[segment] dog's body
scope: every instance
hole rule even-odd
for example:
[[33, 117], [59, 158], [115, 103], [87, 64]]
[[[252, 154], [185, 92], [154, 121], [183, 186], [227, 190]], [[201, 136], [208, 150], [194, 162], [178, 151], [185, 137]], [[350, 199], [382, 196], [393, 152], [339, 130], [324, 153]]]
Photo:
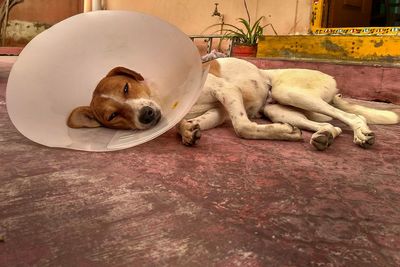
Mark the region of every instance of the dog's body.
[[[330, 76], [318, 71], [302, 69], [261, 70], [247, 61], [233, 58], [220, 58], [210, 62], [210, 71], [201, 95], [189, 113], [177, 126], [178, 131], [182, 137], [183, 144], [190, 145], [196, 144], [200, 137], [200, 131], [213, 128], [230, 119], [238, 136], [249, 139], [302, 140], [301, 129], [312, 131], [311, 144], [319, 150], [324, 150], [332, 144], [334, 138], [341, 134], [341, 129], [327, 123], [332, 118], [336, 118], [351, 127], [354, 132], [354, 142], [364, 148], [370, 147], [375, 142], [375, 136], [369, 128], [366, 123], [387, 124], [394, 124], [399, 122], [399, 117], [395, 112], [373, 109], [351, 104], [343, 100], [338, 93], [335, 80]], [[78, 107], [69, 116], [68, 125], [75, 128], [104, 126], [112, 128], [125, 129], [146, 129], [154, 125], [160, 120], [161, 110], [159, 106], [151, 97], [152, 93], [141, 75], [133, 71], [119, 67], [112, 70], [99, 84], [93, 94], [91, 105], [87, 107]], [[258, 124], [250, 120], [261, 117], [267, 116], [273, 123], [269, 124]]]
[[[367, 122], [381, 124], [394, 124], [399, 122], [399, 118], [394, 112], [371, 109], [364, 107], [350, 104], [343, 100], [338, 93], [335, 80], [330, 76], [318, 71], [302, 69], [261, 70], [249, 62], [233, 58], [220, 58], [211, 62], [209, 75], [199, 99], [188, 115], [178, 126], [184, 144], [190, 145], [195, 144], [200, 136], [200, 130], [205, 130], [216, 127], [229, 118], [238, 136], [249, 139], [302, 140], [300, 129], [314, 131], [310, 143], [319, 150], [323, 150], [332, 144], [334, 138], [341, 134], [341, 129], [327, 123], [332, 118], [340, 119], [354, 130], [354, 142], [364, 148], [371, 146], [375, 140], [374, 135], [367, 125]], [[269, 124], [258, 124], [250, 120], [264, 115], [275, 123]]]

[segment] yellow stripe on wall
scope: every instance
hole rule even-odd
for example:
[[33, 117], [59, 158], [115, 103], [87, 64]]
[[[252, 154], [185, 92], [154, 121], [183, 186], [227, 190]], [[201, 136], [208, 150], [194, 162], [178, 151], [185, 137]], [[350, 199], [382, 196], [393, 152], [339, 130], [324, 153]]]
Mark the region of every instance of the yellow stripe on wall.
[[264, 36], [259, 40], [257, 57], [295, 58], [324, 59], [330, 59], [348, 61], [369, 61], [391, 63], [400, 63], [400, 36], [363, 36], [349, 35], [345, 36], [301, 35], [293, 36]]

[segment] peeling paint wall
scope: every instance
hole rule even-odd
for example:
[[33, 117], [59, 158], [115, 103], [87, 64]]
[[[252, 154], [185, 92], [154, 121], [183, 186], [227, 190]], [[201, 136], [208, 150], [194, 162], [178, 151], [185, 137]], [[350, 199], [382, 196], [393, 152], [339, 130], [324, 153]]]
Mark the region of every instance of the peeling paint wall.
[[37, 35], [45, 30], [51, 26], [45, 23], [33, 22], [22, 21], [16, 20], [10, 20], [7, 25], [7, 32], [6, 46], [23, 46], [31, 40]]
[[7, 46], [23, 46], [29, 42], [34, 37], [45, 29], [58, 22], [73, 15], [80, 13], [83, 9], [83, 1], [59, 0], [25, 0], [25, 1], [13, 7], [10, 11], [6, 34], [7, 34], [6, 43]]
[[[237, 17], [247, 17], [242, 0], [153, 0], [107, 0], [105, 3], [106, 8], [110, 10], [131, 10], [145, 13], [159, 17], [175, 25], [184, 32], [190, 35], [213, 33], [218, 29], [214, 28], [206, 30], [209, 26], [220, 22], [220, 18], [211, 16], [215, 7], [214, 3], [219, 3], [218, 9], [223, 14], [226, 23], [237, 24]], [[271, 23], [274, 27], [279, 35], [307, 33], [310, 25], [311, 7], [311, 0], [289, 0], [281, 1], [278, 5], [276, 0], [247, 0], [251, 18], [254, 20], [265, 15], [264, 24]], [[20, 21], [44, 23], [50, 25], [54, 24], [70, 16], [80, 13], [83, 9], [83, 1], [57, 0], [29, 0], [17, 5], [11, 10], [9, 19], [12, 21], [16, 20]], [[11, 23], [7, 33], [11, 36], [17, 37], [18, 40], [11, 39], [8, 43], [12, 43], [23, 44], [22, 39], [31, 40], [32, 29], [18, 21], [18, 24]], [[266, 34], [273, 34], [272, 29], [268, 27], [264, 30]]]
[[306, 59], [333, 60], [342, 61], [369, 62], [373, 62], [389, 64], [399, 66], [400, 58], [400, 36], [343, 36], [310, 35], [306, 36], [265, 36], [260, 40], [258, 48], [258, 57], [277, 58]]

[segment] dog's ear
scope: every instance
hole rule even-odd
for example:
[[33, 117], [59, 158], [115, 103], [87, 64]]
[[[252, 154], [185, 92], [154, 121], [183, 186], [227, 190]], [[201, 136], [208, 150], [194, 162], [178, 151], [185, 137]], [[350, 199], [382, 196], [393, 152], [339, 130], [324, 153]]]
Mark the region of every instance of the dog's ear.
[[117, 75], [122, 75], [130, 77], [136, 80], [137, 81], [143, 81], [144, 79], [141, 74], [138, 73], [132, 70], [128, 69], [124, 67], [119, 66], [114, 68], [108, 73], [106, 77], [109, 77]]
[[67, 125], [72, 128], [91, 128], [100, 127], [101, 125], [95, 117], [92, 110], [89, 106], [82, 106], [74, 109], [69, 116], [67, 121]]

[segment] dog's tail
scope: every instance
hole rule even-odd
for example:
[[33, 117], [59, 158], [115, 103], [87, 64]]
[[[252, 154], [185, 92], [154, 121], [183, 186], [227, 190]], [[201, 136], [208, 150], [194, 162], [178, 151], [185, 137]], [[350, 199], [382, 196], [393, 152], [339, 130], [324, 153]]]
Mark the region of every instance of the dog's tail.
[[356, 104], [349, 103], [348, 101], [344, 100], [340, 94], [339, 94], [334, 97], [333, 101], [333, 105], [337, 108], [350, 113], [361, 115], [367, 119], [367, 123], [372, 124], [396, 124], [400, 122], [400, 116], [396, 113], [392, 111], [387, 110], [383, 110], [371, 108]]

